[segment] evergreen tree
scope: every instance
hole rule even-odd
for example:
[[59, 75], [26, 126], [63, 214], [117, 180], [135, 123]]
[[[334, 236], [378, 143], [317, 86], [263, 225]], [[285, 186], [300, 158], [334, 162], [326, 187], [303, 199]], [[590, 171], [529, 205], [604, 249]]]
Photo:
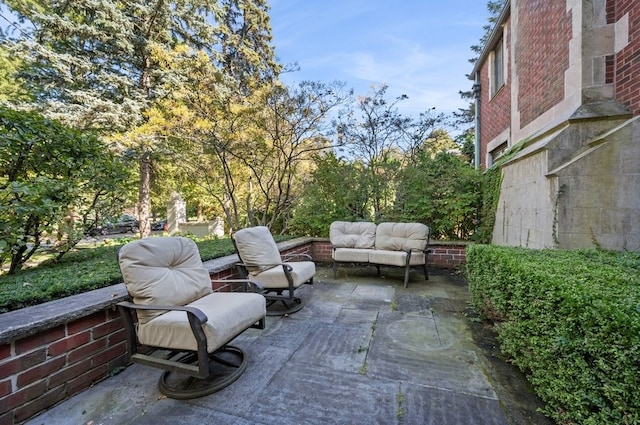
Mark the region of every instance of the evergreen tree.
[[[96, 129], [111, 137], [121, 149], [139, 160], [140, 180], [138, 204], [142, 236], [149, 233], [150, 171], [157, 152], [166, 152], [165, 139], [141, 130], [150, 108], [184, 77], [167, 68], [159, 58], [185, 45], [193, 52], [204, 51], [213, 62], [229, 69], [240, 69], [247, 63], [254, 64], [252, 73], [257, 73], [261, 66], [275, 64], [273, 49], [270, 44], [270, 28], [264, 0], [229, 0], [222, 3], [213, 0], [133, 1], [109, 0], [59, 0], [49, 1], [39, 0], [37, 8], [16, 0], [11, 4], [20, 17], [31, 22], [29, 33], [8, 42], [25, 60], [22, 75], [37, 100], [36, 106], [46, 114], [76, 128]], [[243, 65], [232, 66], [234, 60], [243, 60]], [[236, 55], [227, 54], [237, 51]]]
[[[474, 101], [476, 94], [473, 87], [469, 90], [459, 92], [462, 99], [470, 102], [467, 108], [461, 108], [453, 114], [456, 125], [465, 129], [458, 138], [458, 143], [463, 146], [463, 150], [468, 154], [470, 150], [470, 141], [473, 140], [475, 131], [474, 123], [475, 117], [475, 103]], [[476, 55], [468, 61], [472, 64], [475, 64], [488, 40], [503, 9], [507, 0], [489, 0], [487, 4], [487, 9], [489, 12], [488, 23], [483, 27], [484, 33], [480, 39], [479, 44], [473, 45], [470, 48]], [[475, 155], [469, 155], [469, 160], [473, 159]]]

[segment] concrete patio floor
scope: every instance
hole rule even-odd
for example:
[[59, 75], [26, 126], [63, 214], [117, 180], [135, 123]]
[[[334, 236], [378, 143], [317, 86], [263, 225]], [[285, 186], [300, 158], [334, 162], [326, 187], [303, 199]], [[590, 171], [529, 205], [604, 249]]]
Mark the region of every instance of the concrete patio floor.
[[250, 329], [233, 342], [249, 356], [248, 370], [232, 385], [213, 395], [186, 401], [173, 400], [162, 396], [156, 383], [162, 371], [136, 364], [30, 420], [27, 424], [221, 424], [247, 425], [252, 424], [408, 424], [481, 424], [553, 424], [536, 410], [541, 404], [516, 368], [501, 360], [491, 332], [468, 316], [468, 288], [465, 279], [449, 271], [433, 270], [427, 282], [419, 272], [412, 272], [409, 288], [402, 288], [403, 271], [394, 269], [382, 269], [384, 276], [378, 277], [375, 268], [339, 268], [338, 279], [334, 280], [330, 268], [319, 267], [314, 286], [306, 285], [297, 292], [307, 303], [302, 310], [287, 317], [268, 317], [266, 330]]

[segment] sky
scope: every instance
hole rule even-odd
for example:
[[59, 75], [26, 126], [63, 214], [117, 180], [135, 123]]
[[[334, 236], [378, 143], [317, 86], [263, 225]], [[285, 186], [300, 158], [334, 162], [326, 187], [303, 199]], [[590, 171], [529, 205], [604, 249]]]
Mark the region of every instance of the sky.
[[358, 95], [372, 94], [372, 86], [388, 85], [387, 100], [405, 94], [410, 98], [397, 104], [399, 112], [408, 115], [415, 115], [435, 107], [436, 111], [448, 114], [468, 106], [468, 102], [460, 98], [459, 92], [469, 90], [472, 83], [467, 77], [473, 67], [469, 60], [476, 55], [471, 51], [471, 45], [477, 45], [484, 32], [483, 26], [487, 24], [488, 14], [485, 0], [270, 0], [270, 19], [276, 54], [282, 64], [297, 63], [300, 68], [297, 72], [284, 74], [281, 78], [287, 85], [306, 80], [326, 82], [342, 81]]

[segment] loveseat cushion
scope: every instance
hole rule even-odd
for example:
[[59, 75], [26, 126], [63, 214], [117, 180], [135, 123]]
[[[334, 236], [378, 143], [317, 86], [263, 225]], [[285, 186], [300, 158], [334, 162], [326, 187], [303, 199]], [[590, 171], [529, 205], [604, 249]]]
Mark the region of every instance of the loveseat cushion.
[[333, 247], [338, 248], [349, 248], [374, 249], [376, 234], [376, 227], [375, 223], [369, 222], [355, 222], [335, 221], [330, 226], [330, 240]]
[[[264, 295], [253, 293], [216, 292], [192, 302], [188, 306], [197, 308], [205, 314], [208, 320], [203, 326], [207, 341], [207, 351], [211, 353], [227, 343], [241, 332], [262, 318], [266, 316], [266, 304]], [[140, 325], [138, 329], [138, 337], [141, 343], [150, 346], [168, 348], [179, 350], [197, 350], [197, 342], [192, 332], [186, 312], [180, 311], [170, 311]]]
[[[397, 251], [379, 250], [375, 250], [370, 250], [369, 257], [369, 262], [374, 264], [403, 267], [406, 266], [407, 251]], [[420, 251], [412, 251], [409, 263], [410, 266], [425, 265], [425, 254]]]
[[369, 254], [373, 249], [347, 248], [335, 248], [332, 252], [332, 257], [334, 261], [339, 262], [367, 263], [369, 260]]
[[421, 251], [426, 249], [429, 233], [429, 227], [420, 223], [381, 223], [377, 226], [375, 238], [375, 247], [377, 250], [400, 251], [417, 250]]
[[[134, 303], [145, 305], [159, 305], [180, 306], [188, 304], [212, 292], [211, 279], [209, 273], [203, 266], [197, 246], [194, 241], [183, 237], [150, 237], [128, 243], [121, 248], [118, 254], [118, 258], [124, 282], [128, 292], [132, 297]], [[149, 310], [141, 310], [137, 312], [139, 322], [143, 324], [164, 313], [163, 311]]]

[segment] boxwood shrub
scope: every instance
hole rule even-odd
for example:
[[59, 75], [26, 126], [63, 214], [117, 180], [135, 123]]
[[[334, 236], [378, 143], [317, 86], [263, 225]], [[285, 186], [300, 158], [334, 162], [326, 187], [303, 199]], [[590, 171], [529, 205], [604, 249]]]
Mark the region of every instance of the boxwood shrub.
[[609, 252], [598, 250], [537, 250], [476, 244], [467, 249], [467, 274], [472, 305], [486, 318], [494, 321], [502, 350], [528, 377], [537, 393], [546, 404], [545, 413], [559, 424], [640, 424], [640, 299], [640, 253]]
[[[60, 261], [46, 260], [34, 267], [27, 268], [12, 275], [0, 273], [0, 314], [26, 307], [31, 306], [96, 289], [123, 282], [116, 260], [116, 252], [121, 245], [136, 238], [120, 238], [122, 239], [106, 240], [100, 244], [79, 246], [73, 251], [65, 255]], [[205, 261], [233, 254], [235, 250], [229, 238], [216, 239], [202, 238], [194, 238], [198, 246], [201, 259]], [[274, 235], [275, 241], [280, 242], [292, 238], [292, 236], [280, 235]]]

